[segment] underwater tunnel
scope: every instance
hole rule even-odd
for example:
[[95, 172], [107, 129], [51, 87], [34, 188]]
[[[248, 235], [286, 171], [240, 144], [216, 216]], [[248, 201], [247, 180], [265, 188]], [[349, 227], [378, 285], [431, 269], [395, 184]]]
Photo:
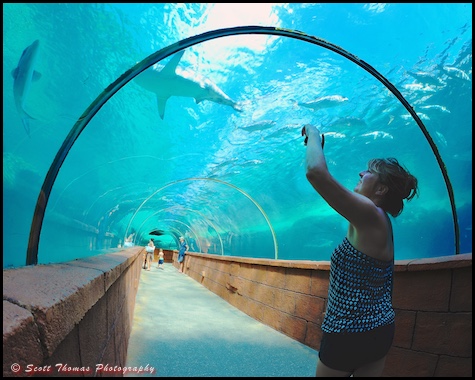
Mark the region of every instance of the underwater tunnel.
[[[4, 268], [66, 261], [121, 249], [125, 244], [145, 245], [152, 236], [157, 247], [176, 249], [179, 236], [184, 236], [194, 252], [272, 259], [327, 260], [345, 232], [347, 223], [319, 198], [305, 179], [303, 142], [300, 131], [303, 124], [317, 123], [326, 137], [325, 152], [330, 170], [346, 187], [353, 188], [370, 158], [384, 156], [396, 156], [420, 181], [421, 195], [406, 206], [403, 214], [394, 221], [397, 260], [471, 252], [471, 160], [467, 157], [471, 152], [471, 104], [460, 94], [471, 95], [471, 43], [455, 42], [431, 54], [441, 61], [424, 71], [411, 54], [394, 63], [391, 52], [362, 55], [366, 50], [334, 44], [309, 31], [265, 26], [244, 26], [222, 28], [161, 41], [148, 53], [135, 42], [131, 32], [125, 39], [113, 34], [106, 48], [91, 40], [79, 53], [86, 63], [80, 68], [67, 66], [60, 60], [75, 57], [65, 44], [55, 47], [45, 38], [38, 39], [39, 58], [30, 64], [43, 76], [29, 87], [29, 132], [14, 108], [4, 114], [4, 121], [14, 120], [15, 128], [6, 127], [4, 150]], [[33, 40], [24, 46], [12, 46], [3, 62], [18, 65], [18, 51], [29, 47]], [[4, 84], [4, 102], [14, 101], [15, 94], [9, 89]], [[455, 124], [462, 130], [449, 130]], [[450, 56], [444, 49], [454, 48]]]

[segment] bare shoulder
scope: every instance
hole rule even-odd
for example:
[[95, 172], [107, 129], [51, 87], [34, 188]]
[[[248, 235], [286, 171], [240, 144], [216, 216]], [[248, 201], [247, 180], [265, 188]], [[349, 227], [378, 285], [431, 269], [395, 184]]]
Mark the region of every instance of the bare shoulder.
[[384, 210], [377, 208], [378, 210], [373, 216], [376, 220], [371, 223], [358, 225], [358, 228], [350, 224], [348, 231], [347, 238], [354, 248], [366, 255], [382, 261], [388, 261], [393, 259], [394, 253], [391, 223]]

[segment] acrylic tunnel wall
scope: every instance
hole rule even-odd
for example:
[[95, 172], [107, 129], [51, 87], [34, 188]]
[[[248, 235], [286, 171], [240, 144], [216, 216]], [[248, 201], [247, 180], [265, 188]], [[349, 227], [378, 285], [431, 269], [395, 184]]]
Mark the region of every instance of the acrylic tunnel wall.
[[[379, 37], [373, 32], [387, 21], [382, 16], [365, 28], [353, 20], [340, 23], [346, 34], [358, 33], [361, 38], [349, 38], [323, 28], [304, 17], [314, 5], [288, 4], [299, 27], [291, 28], [332, 42], [368, 63], [400, 91], [428, 130], [450, 179], [452, 198], [437, 157], [419, 125], [400, 101], [378, 78], [335, 51], [297, 38], [268, 34], [229, 35], [196, 43], [164, 58], [123, 86], [93, 116], [68, 150], [61, 149], [69, 134], [104, 90], [139, 62], [166, 47], [213, 29], [192, 28], [193, 15], [206, 4], [4, 4], [4, 41], [3, 268], [25, 266], [35, 208], [49, 170], [58, 154], [65, 157], [51, 187], [39, 236], [37, 258], [39, 264], [55, 263], [109, 252], [125, 245], [144, 245], [153, 237], [157, 247], [176, 250], [179, 236], [184, 236], [193, 251], [223, 255], [278, 259], [328, 260], [332, 251], [346, 233], [347, 223], [315, 193], [305, 176], [302, 125], [313, 122], [325, 135], [325, 153], [330, 172], [346, 187], [353, 188], [372, 157], [397, 157], [419, 180], [420, 196], [407, 204], [401, 216], [393, 220], [397, 260], [442, 256], [472, 251], [472, 180], [471, 21], [471, 4], [390, 5], [413, 21], [405, 31], [384, 29]], [[23, 85], [23, 95], [11, 72], [17, 67], [41, 72], [41, 77]], [[322, 24], [341, 14], [336, 5], [322, 4], [329, 14], [319, 13]], [[19, 65], [22, 51], [38, 39], [39, 43], [30, 60]], [[362, 4], [338, 4], [354, 14], [365, 11]], [[443, 20], [437, 10], [451, 9], [449, 20]], [[175, 22], [159, 24], [160, 17]], [[279, 13], [283, 28], [285, 15]]]

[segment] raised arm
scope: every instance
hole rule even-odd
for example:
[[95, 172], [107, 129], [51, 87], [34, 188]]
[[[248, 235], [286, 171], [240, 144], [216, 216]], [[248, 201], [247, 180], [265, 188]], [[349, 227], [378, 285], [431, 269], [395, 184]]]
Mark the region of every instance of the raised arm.
[[304, 133], [308, 138], [307, 142], [306, 161], [306, 176], [309, 182], [331, 207], [346, 219], [356, 228], [366, 228], [372, 224], [380, 221], [381, 217], [377, 207], [373, 201], [366, 196], [349, 190], [340, 184], [329, 172], [321, 144], [320, 131], [314, 126], [308, 124], [304, 126]]

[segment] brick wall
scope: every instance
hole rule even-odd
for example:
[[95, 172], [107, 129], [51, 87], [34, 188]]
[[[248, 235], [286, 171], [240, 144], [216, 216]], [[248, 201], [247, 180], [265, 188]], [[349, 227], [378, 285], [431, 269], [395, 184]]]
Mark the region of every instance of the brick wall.
[[[397, 261], [395, 265], [393, 304], [396, 311], [396, 332], [393, 344], [388, 355], [383, 375], [387, 377], [398, 376], [472, 376], [472, 253], [428, 259]], [[322, 322], [327, 298], [329, 275], [329, 262], [254, 259], [203, 254], [188, 253], [185, 262], [185, 273], [198, 282], [250, 316], [295, 339], [317, 350], [320, 346]], [[174, 266], [178, 252], [174, 251]]]
[[[125, 362], [141, 268], [143, 247], [133, 247], [116, 253], [100, 255], [59, 264], [30, 266], [16, 269], [3, 270], [3, 377], [45, 376], [101, 376], [105, 374], [96, 372], [97, 365], [124, 366]], [[60, 370], [57, 365], [63, 363], [69, 366]], [[68, 369], [74, 367], [79, 370], [75, 373]], [[115, 376], [123, 376], [116, 372]]]

